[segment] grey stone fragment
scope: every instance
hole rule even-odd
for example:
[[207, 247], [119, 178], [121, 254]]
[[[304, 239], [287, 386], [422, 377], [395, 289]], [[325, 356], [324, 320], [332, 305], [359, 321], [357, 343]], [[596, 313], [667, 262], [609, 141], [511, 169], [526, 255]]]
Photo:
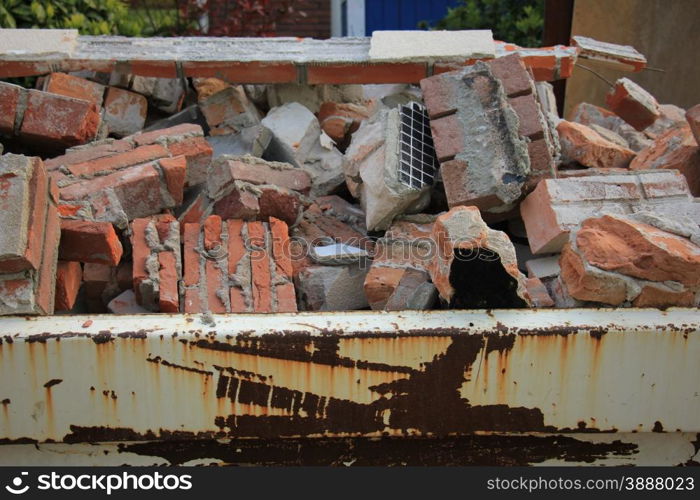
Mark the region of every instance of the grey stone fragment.
[[147, 97], [157, 108], [166, 113], [175, 113], [179, 108], [184, 92], [182, 81], [177, 78], [163, 78], [134, 76], [131, 83], [131, 90]]
[[542, 280], [555, 277], [560, 274], [559, 255], [553, 256], [527, 260], [526, 265], [527, 271], [530, 278], [536, 277]]
[[305, 310], [318, 311], [339, 311], [365, 309], [368, 305], [364, 290], [364, 280], [369, 268], [357, 264], [345, 266], [311, 266], [301, 271], [298, 276], [294, 278], [295, 286], [301, 307]]
[[427, 272], [415, 269], [408, 268], [399, 282], [396, 288], [387, 301], [384, 309], [389, 311], [402, 310], [420, 310], [429, 309], [437, 302], [438, 294], [436, 287], [429, 280], [429, 276]]
[[177, 125], [188, 123], [200, 125], [206, 136], [209, 132], [209, 128], [205, 118], [198, 105], [192, 105], [168, 117], [152, 123], [143, 130], [145, 132], [173, 127]]
[[341, 243], [329, 244], [331, 245], [317, 246], [313, 247], [311, 251], [311, 256], [313, 260], [323, 265], [344, 265], [360, 261], [367, 259], [369, 255], [367, 251], [361, 248]]
[[213, 150], [213, 160], [223, 155], [232, 155], [236, 156], [249, 155], [262, 158], [270, 143], [271, 139], [271, 132], [264, 125], [257, 125], [244, 128], [239, 132], [234, 134], [211, 136], [206, 138]]

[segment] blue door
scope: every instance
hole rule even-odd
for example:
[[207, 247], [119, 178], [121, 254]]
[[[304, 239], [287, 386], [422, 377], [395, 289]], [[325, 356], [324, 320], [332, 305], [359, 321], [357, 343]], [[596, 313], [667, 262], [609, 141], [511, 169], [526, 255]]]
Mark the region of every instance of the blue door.
[[368, 37], [376, 30], [413, 30], [418, 29], [418, 22], [425, 21], [432, 24], [444, 17], [447, 13], [447, 8], [458, 4], [458, 0], [365, 0], [365, 30]]

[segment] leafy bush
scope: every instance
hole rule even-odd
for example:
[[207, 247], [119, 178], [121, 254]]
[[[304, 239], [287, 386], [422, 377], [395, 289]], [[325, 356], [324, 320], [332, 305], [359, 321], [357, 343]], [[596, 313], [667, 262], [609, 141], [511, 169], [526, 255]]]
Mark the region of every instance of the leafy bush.
[[435, 28], [446, 30], [473, 29], [491, 29], [496, 39], [514, 43], [527, 47], [536, 47], [542, 45], [542, 36], [544, 24], [544, 0], [460, 0], [460, 4], [453, 8], [448, 8], [448, 13], [444, 18], [436, 23]]
[[1, 0], [0, 5], [0, 27], [7, 28], [45, 28], [78, 29], [80, 33], [89, 35], [120, 34], [131, 36], [139, 35], [143, 29], [143, 20], [129, 15], [128, 6], [121, 0], [33, 0], [29, 2], [25, 0]]

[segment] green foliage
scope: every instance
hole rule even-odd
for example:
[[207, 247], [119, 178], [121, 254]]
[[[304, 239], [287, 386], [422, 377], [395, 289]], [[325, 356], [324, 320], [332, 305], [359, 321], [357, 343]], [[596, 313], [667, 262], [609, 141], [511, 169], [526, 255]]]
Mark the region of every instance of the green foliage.
[[446, 16], [436, 24], [434, 28], [446, 30], [473, 29], [492, 29], [495, 39], [510, 42], [527, 47], [536, 47], [542, 45], [542, 36], [544, 24], [544, 0], [460, 0], [460, 4], [453, 8], [449, 8]]
[[131, 36], [136, 36], [141, 34], [144, 25], [143, 21], [130, 15], [126, 3], [122, 0], [0, 0], [0, 27], [7, 28], [45, 28], [78, 29], [81, 34], [92, 35], [121, 34]]

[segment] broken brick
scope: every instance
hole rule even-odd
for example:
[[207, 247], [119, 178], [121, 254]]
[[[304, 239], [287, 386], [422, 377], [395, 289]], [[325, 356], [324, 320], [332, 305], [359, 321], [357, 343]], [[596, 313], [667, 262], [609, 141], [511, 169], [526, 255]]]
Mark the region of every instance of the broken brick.
[[[569, 294], [575, 299], [618, 306], [631, 303], [636, 306], [665, 307], [683, 305], [693, 305], [695, 295], [700, 289], [700, 247], [673, 229], [673, 219], [666, 221], [662, 218], [651, 219], [642, 213], [627, 216], [609, 215], [586, 219], [571, 233], [569, 242], [565, 245], [560, 262], [562, 279]], [[647, 222], [655, 222], [653, 226]]]
[[25, 141], [31, 141], [51, 147], [67, 147], [86, 143], [95, 138], [101, 122], [100, 114], [94, 103], [86, 101], [33, 90], [27, 90], [27, 102], [18, 136]]
[[0, 225], [2, 232], [0, 239], [0, 273], [13, 273], [29, 270], [38, 271], [41, 263], [48, 204], [48, 178], [41, 159], [8, 154], [0, 157]]
[[[417, 287], [421, 284], [415, 279], [410, 279], [411, 270], [426, 272], [431, 264], [430, 259], [434, 252], [434, 245], [431, 236], [433, 225], [433, 217], [415, 218], [410, 218], [396, 221], [376, 244], [374, 248], [372, 264], [364, 283], [364, 291], [371, 308], [375, 310], [385, 309], [390, 298], [396, 293], [401, 295], [405, 292], [398, 290], [404, 277]], [[394, 302], [403, 303], [397, 295]], [[404, 282], [405, 287], [410, 283]]]
[[544, 308], [553, 307], [554, 303], [547, 289], [540, 279], [536, 277], [530, 277], [525, 280], [525, 284], [532, 303], [533, 307], [538, 308]]
[[59, 261], [57, 265], [56, 276], [55, 311], [69, 311], [74, 307], [82, 281], [82, 269], [79, 262], [69, 261]]
[[61, 219], [61, 237], [59, 251], [59, 259], [67, 261], [75, 261], [89, 263], [103, 264], [109, 266], [117, 266], [121, 259], [123, 250], [120, 240], [111, 223], [65, 219]]
[[688, 109], [685, 115], [688, 123], [695, 139], [697, 145], [700, 145], [700, 103]]
[[456, 207], [437, 217], [430, 236], [435, 243], [436, 252], [429, 268], [430, 276], [442, 299], [452, 308], [462, 308], [467, 309], [501, 307], [528, 307], [532, 303], [525, 285], [525, 278], [519, 270], [513, 245], [505, 233], [491, 229], [485, 224], [476, 207]]
[[606, 96], [606, 103], [609, 108], [637, 130], [639, 131], [643, 130], [653, 123], [660, 115], [659, 105], [655, 98], [640, 86], [626, 78], [622, 78], [616, 81], [615, 85]]
[[320, 106], [318, 113], [318, 120], [323, 131], [334, 141], [339, 144], [344, 144], [352, 133], [358, 129], [363, 120], [367, 119], [372, 114], [374, 106], [372, 102], [368, 102], [364, 104], [351, 103], [323, 102]]
[[680, 173], [668, 170], [630, 172], [626, 174], [600, 175], [543, 180], [532, 193], [525, 198], [520, 206], [520, 212], [526, 227], [530, 248], [534, 254], [548, 253], [560, 251], [568, 239], [568, 232], [587, 218], [606, 212], [622, 214], [645, 210], [650, 210], [657, 213], [667, 208], [681, 213], [686, 205], [693, 205], [692, 197], [685, 179]]
[[22, 87], [5, 82], [0, 82], [0, 134], [10, 135], [14, 135], [16, 119], [20, 105], [20, 99], [24, 94], [24, 90]]
[[675, 169], [681, 172], [685, 177], [693, 196], [700, 197], [700, 149], [692, 134], [688, 125], [674, 128], [656, 138], [650, 146], [642, 150], [633, 160], [629, 166], [630, 170]]
[[501, 83], [488, 64], [478, 63], [458, 71], [437, 75], [421, 81], [426, 106], [430, 115], [436, 154], [441, 162], [441, 169], [449, 206], [470, 205], [478, 206], [482, 210], [503, 212], [513, 207], [522, 194], [522, 190], [530, 170], [530, 161], [526, 139], [519, 134], [517, 114], [509, 104]]
[[634, 152], [608, 140], [591, 128], [579, 123], [561, 120], [557, 126], [562, 150], [562, 155], [565, 160], [570, 162], [575, 161], [586, 167], [603, 168], [625, 168], [635, 156]]
[[94, 103], [98, 109], [102, 106], [105, 90], [105, 86], [89, 80], [68, 74], [62, 73], [52, 73], [46, 76], [42, 90], [49, 93], [61, 95]]
[[106, 94], [104, 104], [104, 120], [108, 128], [110, 134], [120, 137], [128, 136], [137, 132], [143, 128], [146, 119], [147, 111], [147, 102], [145, 97], [136, 93], [114, 87], [109, 87]]

